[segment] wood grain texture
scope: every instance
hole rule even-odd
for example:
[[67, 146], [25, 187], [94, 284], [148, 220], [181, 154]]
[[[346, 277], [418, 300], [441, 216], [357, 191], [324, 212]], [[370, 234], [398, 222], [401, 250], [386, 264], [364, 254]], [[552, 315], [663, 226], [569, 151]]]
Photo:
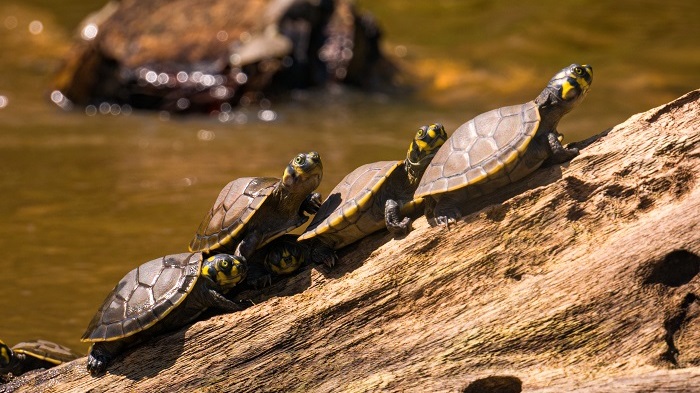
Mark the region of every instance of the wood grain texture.
[[308, 269], [261, 292], [244, 292], [239, 296], [253, 298], [257, 304], [239, 313], [213, 316], [127, 352], [98, 379], [86, 374], [85, 357], [45, 372], [20, 377], [0, 391], [92, 392], [165, 391], [341, 392], [394, 391], [467, 392], [486, 385], [481, 391], [576, 392], [692, 391], [700, 386], [700, 165], [700, 89], [670, 103], [641, 114], [578, 145], [583, 151], [571, 163], [544, 168], [497, 194], [474, 201], [463, 220], [449, 229], [429, 227], [423, 217], [415, 222], [414, 231], [401, 240], [381, 232], [341, 251], [339, 264], [334, 270]]

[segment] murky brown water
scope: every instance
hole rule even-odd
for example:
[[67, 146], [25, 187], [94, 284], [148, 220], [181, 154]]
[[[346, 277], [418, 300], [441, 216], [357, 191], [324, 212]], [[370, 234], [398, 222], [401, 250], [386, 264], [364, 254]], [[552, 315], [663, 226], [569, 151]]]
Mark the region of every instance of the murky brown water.
[[271, 123], [257, 119], [257, 110], [249, 110], [245, 124], [221, 123], [215, 118], [164, 119], [157, 114], [93, 115], [61, 112], [47, 100], [46, 81], [66, 48], [73, 28], [85, 14], [102, 6], [100, 0], [28, 1], [9, 0], [0, 4], [0, 248], [0, 338], [11, 344], [39, 337], [57, 341], [83, 352], [88, 347], [77, 341], [94, 312], [113, 285], [130, 269], [157, 256], [184, 251], [199, 222], [225, 183], [239, 176], [280, 176], [288, 160], [300, 151], [319, 150], [326, 170], [320, 192], [327, 193], [343, 176], [358, 165], [372, 161], [402, 158], [415, 130], [420, 124], [441, 121], [449, 132], [481, 111], [534, 99], [553, 73], [573, 62], [589, 63], [595, 67], [595, 81], [586, 101], [562, 122], [560, 130], [570, 142], [603, 131], [633, 114], [663, 103], [700, 86], [700, 3], [680, 1], [559, 2], [542, 0], [536, 4], [496, 1], [441, 0], [360, 2], [383, 22], [388, 49], [399, 54], [422, 88], [416, 96], [401, 98], [333, 94], [311, 95], [302, 101], [271, 106], [278, 118]]

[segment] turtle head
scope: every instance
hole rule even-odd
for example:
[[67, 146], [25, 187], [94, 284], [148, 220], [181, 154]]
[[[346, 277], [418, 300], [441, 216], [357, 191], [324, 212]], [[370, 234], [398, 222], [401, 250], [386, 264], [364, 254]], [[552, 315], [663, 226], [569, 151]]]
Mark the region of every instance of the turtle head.
[[318, 187], [322, 178], [323, 170], [323, 166], [318, 152], [310, 152], [308, 153], [301, 153], [291, 160], [284, 172], [281, 184], [287, 189], [293, 192], [299, 191], [307, 195]]
[[265, 257], [264, 264], [265, 268], [270, 272], [278, 275], [291, 273], [297, 270], [305, 261], [304, 253], [302, 247], [295, 241], [285, 241], [277, 244], [269, 250]]
[[206, 259], [203, 264], [202, 269], [202, 274], [213, 281], [224, 290], [231, 289], [245, 278], [247, 274], [247, 266], [243, 259], [229, 254], [217, 254]]
[[0, 341], [0, 368], [4, 368], [8, 366], [10, 364], [13, 354], [12, 350], [1, 340]]
[[418, 129], [408, 150], [405, 162], [410, 181], [417, 184], [428, 165], [439, 149], [447, 139], [447, 134], [442, 124], [436, 123], [429, 126], [423, 126]]
[[[563, 106], [566, 112], [576, 106], [586, 95], [592, 82], [593, 71], [591, 65], [586, 65], [572, 64], [558, 72], [549, 82], [545, 89], [538, 99], [547, 97], [549, 103], [553, 103], [558, 106]], [[536, 102], [540, 104], [543, 102]]]

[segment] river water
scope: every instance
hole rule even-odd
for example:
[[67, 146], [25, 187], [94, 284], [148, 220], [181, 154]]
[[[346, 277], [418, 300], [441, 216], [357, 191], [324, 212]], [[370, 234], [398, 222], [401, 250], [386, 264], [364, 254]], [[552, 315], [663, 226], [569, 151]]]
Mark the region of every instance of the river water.
[[527, 101], [537, 96], [553, 73], [573, 62], [593, 64], [596, 77], [586, 101], [559, 124], [568, 141], [579, 140], [610, 128], [633, 114], [664, 103], [700, 86], [700, 3], [684, 1], [630, 1], [605, 2], [544, 0], [537, 2], [442, 0], [406, 0], [359, 1], [361, 7], [374, 13], [384, 28], [386, 49], [399, 58], [409, 80], [419, 87], [414, 95], [402, 97], [363, 95], [348, 91], [312, 93], [290, 103], [274, 103], [262, 117], [252, 109], [225, 123], [214, 117], [171, 118], [157, 113], [121, 113], [111, 110], [88, 115], [83, 111], [63, 112], [49, 101], [48, 80], [64, 55], [78, 21], [104, 3], [98, 0], [4, 0], [0, 5], [0, 193], [0, 338], [10, 344], [29, 339], [42, 338], [57, 341], [84, 353], [88, 346], [78, 341], [94, 312], [117, 281], [134, 266], [162, 255], [184, 251], [200, 221], [225, 183], [240, 176], [280, 176], [286, 163], [298, 152], [316, 150], [322, 155], [325, 172], [320, 190], [325, 196], [347, 172], [366, 162], [403, 158], [415, 130], [422, 124], [441, 121], [449, 132], [482, 111]]

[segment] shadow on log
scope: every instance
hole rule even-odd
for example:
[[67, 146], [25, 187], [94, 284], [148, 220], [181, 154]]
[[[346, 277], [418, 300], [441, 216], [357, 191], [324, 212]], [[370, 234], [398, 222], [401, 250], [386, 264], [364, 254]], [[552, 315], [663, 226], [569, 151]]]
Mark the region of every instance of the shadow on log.
[[0, 391], [157, 391], [166, 387], [189, 391], [313, 391], [317, 392], [412, 391], [449, 392], [470, 391], [470, 386], [499, 386], [526, 392], [623, 392], [650, 391], [687, 392], [700, 386], [700, 192], [700, 93], [698, 89], [669, 104], [644, 112], [584, 143], [581, 154], [566, 165], [542, 169], [480, 206], [449, 230], [429, 227], [424, 219], [417, 220], [414, 231], [401, 241], [379, 233], [341, 253], [340, 274], [308, 270], [255, 295], [258, 304], [239, 313], [212, 316], [174, 334], [162, 336], [125, 354], [99, 379], [87, 375], [84, 358], [47, 371], [19, 377]]

